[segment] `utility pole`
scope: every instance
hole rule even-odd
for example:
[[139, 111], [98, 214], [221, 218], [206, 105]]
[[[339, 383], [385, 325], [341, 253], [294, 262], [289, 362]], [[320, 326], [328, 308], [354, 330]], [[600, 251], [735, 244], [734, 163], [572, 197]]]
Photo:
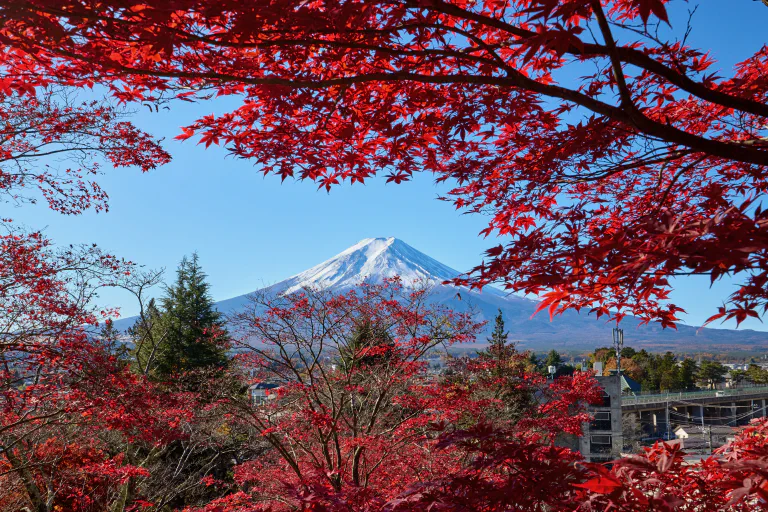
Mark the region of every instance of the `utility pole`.
[[621, 351], [624, 345], [623, 329], [615, 328], [612, 330], [613, 340], [614, 346], [616, 351], [617, 365], [617, 374], [619, 377], [619, 383], [621, 382], [620, 378], [621, 374]]

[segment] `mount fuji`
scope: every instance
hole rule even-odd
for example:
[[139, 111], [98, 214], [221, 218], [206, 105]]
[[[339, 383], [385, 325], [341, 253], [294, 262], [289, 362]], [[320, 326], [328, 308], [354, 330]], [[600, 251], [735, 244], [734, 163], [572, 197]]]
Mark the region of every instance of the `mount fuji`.
[[[550, 321], [546, 313], [532, 316], [538, 305], [537, 301], [505, 293], [493, 287], [485, 287], [481, 292], [442, 284], [460, 275], [460, 272], [415, 249], [399, 239], [391, 237], [364, 239], [328, 260], [262, 290], [277, 294], [291, 293], [309, 287], [319, 287], [335, 292], [345, 291], [363, 282], [378, 283], [387, 278], [399, 276], [404, 287], [412, 287], [426, 282], [431, 286], [430, 300], [447, 305], [458, 311], [474, 310], [480, 319], [489, 321], [489, 329], [498, 309], [502, 311], [510, 340], [515, 340], [520, 347], [538, 350], [591, 350], [597, 347], [610, 345], [612, 324], [588, 315], [570, 311]], [[642, 326], [637, 319], [627, 318], [621, 323], [625, 331], [626, 344], [635, 347], [678, 352], [712, 350], [744, 350], [753, 351], [768, 348], [768, 332], [747, 330], [705, 329], [679, 324], [677, 330], [663, 329], [657, 324]], [[215, 303], [221, 313], [229, 314], [240, 310], [248, 303], [247, 294]], [[116, 327], [127, 328], [136, 319], [123, 319], [116, 322]], [[485, 343], [485, 336], [480, 336], [477, 343]]]

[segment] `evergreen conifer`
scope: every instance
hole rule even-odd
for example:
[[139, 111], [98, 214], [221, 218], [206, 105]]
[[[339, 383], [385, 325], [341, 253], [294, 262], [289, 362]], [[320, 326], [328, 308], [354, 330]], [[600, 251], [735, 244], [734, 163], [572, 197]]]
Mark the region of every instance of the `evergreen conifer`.
[[184, 257], [179, 265], [175, 284], [168, 286], [162, 299], [162, 322], [166, 331], [164, 338], [158, 347], [155, 373], [159, 378], [164, 379], [183, 372], [202, 369], [220, 369], [227, 365], [228, 359], [226, 353], [229, 337], [219, 312], [215, 310], [206, 279], [206, 274], [202, 271], [197, 253], [193, 253], [191, 258]]
[[508, 343], [508, 333], [505, 328], [502, 311], [499, 308], [495, 321], [494, 329], [488, 339], [489, 345], [488, 349], [479, 354], [484, 357], [489, 357], [495, 360], [496, 373], [500, 372], [502, 368], [516, 352], [514, 346]]
[[123, 365], [127, 365], [130, 359], [130, 352], [128, 347], [121, 339], [120, 333], [114, 326], [112, 319], [107, 319], [99, 332], [99, 339], [104, 345], [108, 351], [114, 355]]
[[383, 326], [365, 317], [355, 330], [345, 346], [340, 351], [341, 362], [348, 367], [355, 365], [371, 366], [384, 363], [388, 360], [394, 347], [394, 341], [391, 335]]
[[133, 351], [136, 372], [154, 376], [157, 365], [157, 357], [165, 340], [166, 332], [166, 325], [164, 316], [157, 306], [154, 297], [149, 302], [143, 314], [135, 324], [128, 331], [133, 341], [134, 346]]

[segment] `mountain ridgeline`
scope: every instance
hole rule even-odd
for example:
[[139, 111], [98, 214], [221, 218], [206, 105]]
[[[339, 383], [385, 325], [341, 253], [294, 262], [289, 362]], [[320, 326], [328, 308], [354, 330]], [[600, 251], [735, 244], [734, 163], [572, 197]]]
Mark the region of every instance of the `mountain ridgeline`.
[[[458, 311], [475, 310], [481, 319], [489, 321], [488, 328], [490, 332], [495, 314], [501, 309], [511, 340], [524, 349], [592, 350], [595, 346], [610, 345], [612, 324], [583, 312], [568, 311], [550, 321], [547, 312], [532, 316], [538, 305], [537, 301], [505, 293], [493, 287], [487, 287], [480, 292], [444, 284], [461, 273], [445, 265], [396, 238], [367, 238], [326, 261], [307, 270], [266, 288], [268, 292], [278, 294], [294, 292], [306, 287], [318, 287], [341, 293], [364, 281], [378, 283], [387, 278], [399, 276], [404, 286], [409, 287], [425, 282], [432, 286], [431, 300], [445, 304]], [[768, 332], [749, 330], [705, 329], [679, 324], [677, 329], [663, 329], [657, 324], [641, 326], [639, 320], [629, 317], [622, 322], [627, 342], [635, 347], [663, 351], [757, 351], [768, 347]], [[221, 313], [230, 314], [242, 309], [247, 304], [247, 294], [218, 302], [214, 305]], [[114, 323], [118, 328], [125, 329], [136, 320], [127, 318]], [[477, 343], [485, 345], [485, 336], [480, 336]]]

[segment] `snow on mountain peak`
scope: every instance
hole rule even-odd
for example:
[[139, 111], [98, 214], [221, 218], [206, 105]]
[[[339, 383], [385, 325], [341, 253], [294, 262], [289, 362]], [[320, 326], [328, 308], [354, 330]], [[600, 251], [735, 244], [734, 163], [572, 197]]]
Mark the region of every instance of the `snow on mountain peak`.
[[400, 275], [404, 287], [426, 282], [436, 284], [455, 278], [460, 273], [415, 249], [397, 238], [387, 238], [368, 238], [362, 240], [328, 260], [288, 279], [282, 283], [283, 293], [291, 293], [307, 287], [317, 287], [335, 289], [342, 289], [354, 286], [364, 281], [378, 283], [384, 279]]

